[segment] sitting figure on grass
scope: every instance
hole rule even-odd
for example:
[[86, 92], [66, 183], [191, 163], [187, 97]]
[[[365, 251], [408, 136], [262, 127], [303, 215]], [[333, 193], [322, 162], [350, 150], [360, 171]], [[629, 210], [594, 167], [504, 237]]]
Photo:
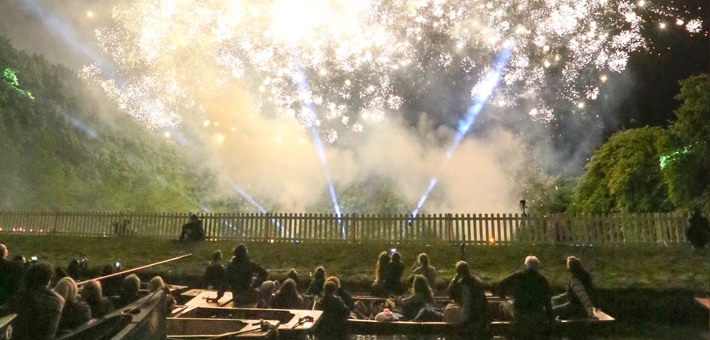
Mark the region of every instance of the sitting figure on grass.
[[205, 239], [205, 235], [202, 222], [194, 213], [190, 217], [190, 221], [182, 226], [182, 231], [179, 238], [179, 241], [201, 241]]
[[567, 291], [563, 294], [553, 297], [551, 302], [553, 309], [553, 314], [561, 319], [572, 319], [595, 318], [592, 302], [590, 298], [593, 288], [593, 284], [591, 275], [582, 265], [581, 261], [572, 255], [567, 258], [567, 266], [572, 276], [569, 281]]
[[313, 279], [304, 295], [309, 296], [318, 296], [322, 293], [326, 278], [326, 272], [323, 266], [317, 267], [313, 276]]
[[426, 253], [420, 253], [417, 259], [417, 262], [413, 265], [412, 270], [412, 274], [418, 274], [423, 275], [426, 279], [428, 284], [432, 290], [436, 291], [436, 268], [430, 265], [429, 258]]
[[376, 296], [386, 296], [385, 285], [385, 279], [386, 279], [389, 266], [391, 260], [389, 255], [386, 251], [382, 251], [378, 257], [375, 270], [375, 279], [372, 285], [371, 295]]

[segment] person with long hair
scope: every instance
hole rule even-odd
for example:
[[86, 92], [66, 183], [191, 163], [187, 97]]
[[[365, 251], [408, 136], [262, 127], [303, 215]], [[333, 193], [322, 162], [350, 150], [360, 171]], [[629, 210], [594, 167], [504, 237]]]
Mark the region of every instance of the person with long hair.
[[417, 260], [412, 269], [412, 274], [418, 274], [423, 275], [426, 279], [430, 287], [434, 290], [436, 290], [436, 268], [430, 265], [429, 256], [425, 253], [420, 253]]
[[271, 302], [271, 307], [278, 309], [306, 309], [304, 298], [298, 293], [297, 288], [296, 282], [291, 278], [285, 280], [276, 293], [273, 298]]
[[314, 306], [314, 310], [322, 310], [323, 312], [320, 321], [316, 324], [314, 332], [317, 339], [331, 340], [332, 339], [344, 339], [347, 337], [346, 322], [350, 314], [350, 310], [336, 293], [337, 291], [337, 283], [333, 281], [328, 281], [324, 283], [323, 297], [317, 300]]
[[323, 290], [323, 286], [325, 282], [326, 278], [326, 272], [324, 266], [320, 266], [316, 268], [313, 278], [309, 286], [309, 287], [304, 295], [311, 296], [316, 296], [321, 294]]
[[492, 339], [492, 334], [490, 326], [491, 319], [488, 308], [483, 283], [477, 276], [472, 275], [468, 263], [462, 261], [458, 261], [455, 268], [456, 273], [447, 290], [450, 298], [461, 307], [461, 336], [467, 339]]
[[384, 295], [384, 282], [389, 264], [390, 264], [390, 256], [386, 251], [382, 251], [378, 257], [375, 270], [375, 279], [372, 285], [372, 295]]
[[404, 298], [400, 299], [401, 312], [405, 319], [410, 320], [415, 319], [420, 312], [422, 308], [426, 308], [429, 304], [434, 302], [434, 295], [432, 290], [428, 284], [425, 277], [417, 274], [414, 278], [412, 286], [412, 295]]
[[593, 290], [593, 284], [591, 275], [582, 265], [581, 261], [572, 255], [567, 258], [567, 267], [570, 272], [571, 276], [568, 282], [567, 291], [563, 294], [553, 297], [551, 302], [553, 307], [553, 314], [561, 319], [588, 318], [593, 318], [594, 316], [592, 300], [590, 296]]

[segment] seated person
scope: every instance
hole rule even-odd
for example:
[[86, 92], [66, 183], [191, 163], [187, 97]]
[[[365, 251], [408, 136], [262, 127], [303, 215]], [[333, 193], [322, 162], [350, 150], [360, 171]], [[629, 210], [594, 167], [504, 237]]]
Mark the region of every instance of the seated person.
[[323, 266], [316, 267], [315, 273], [313, 279], [310, 284], [308, 290], [303, 294], [309, 296], [316, 296], [321, 294], [323, 290], [323, 286], [326, 278], [326, 274], [325, 270]]
[[[169, 291], [169, 287], [164, 283], [163, 279], [159, 276], [155, 276], [149, 281], [148, 286], [149, 294], [152, 294], [156, 292], [161, 289], [164, 289]], [[176, 302], [174, 298], [171, 294], [166, 294], [167, 298], [165, 307], [166, 309], [166, 314], [170, 314], [175, 307], [176, 306]]]
[[391, 294], [400, 294], [402, 289], [401, 284], [401, 278], [404, 271], [404, 264], [401, 259], [401, 255], [397, 252], [392, 252], [390, 262], [386, 269], [384, 278], [383, 287], [386, 293]]
[[426, 308], [429, 304], [434, 303], [434, 296], [432, 291], [427, 282], [425, 277], [421, 275], [415, 275], [414, 278], [412, 288], [412, 295], [410, 296], [398, 299], [399, 310], [406, 320], [412, 320], [416, 319], [422, 309]]
[[469, 266], [465, 261], [459, 261], [455, 267], [456, 274], [452, 280], [447, 290], [451, 299], [461, 308], [461, 317], [459, 321], [462, 325], [461, 334], [462, 338], [471, 339], [492, 339], [492, 333], [490, 326], [491, 319], [489, 313], [487, 299], [482, 281], [476, 276], [471, 274]]
[[417, 262], [413, 265], [412, 270], [412, 274], [418, 274], [422, 275], [426, 278], [428, 285], [433, 289], [431, 290], [436, 290], [436, 268], [430, 265], [428, 255], [425, 253], [421, 253], [418, 257]]
[[24, 263], [21, 264], [16, 261], [10, 261], [7, 259], [9, 255], [7, 248], [4, 244], [0, 243], [0, 305], [7, 303], [10, 299], [12, 295], [20, 290], [22, 285], [22, 279], [24, 268]]
[[278, 290], [279, 286], [278, 281], [267, 280], [259, 287], [256, 293], [256, 303], [255, 308], [270, 308], [271, 303], [273, 298], [274, 291]]
[[268, 272], [260, 265], [255, 262], [250, 260], [248, 251], [245, 245], [241, 244], [233, 249], [234, 255], [226, 269], [224, 280], [218, 289], [218, 293], [217, 298], [218, 300], [223, 296], [226, 289], [230, 288], [233, 295], [234, 303], [250, 303], [254, 302], [254, 295], [256, 287], [259, 287], [268, 278]]
[[580, 260], [573, 256], [567, 257], [567, 266], [572, 276], [569, 281], [566, 293], [553, 297], [551, 302], [553, 309], [553, 314], [561, 319], [588, 318], [594, 318], [593, 305], [589, 296], [592, 292], [593, 288], [593, 284], [591, 275], [582, 265]]
[[63, 308], [59, 325], [59, 330], [70, 330], [84, 323], [88, 322], [91, 318], [91, 311], [88, 304], [78, 299], [78, 287], [75, 281], [70, 277], [66, 277], [59, 280], [54, 289], [56, 293], [57, 293], [64, 298], [65, 302], [64, 308]]
[[226, 269], [222, 263], [222, 253], [219, 249], [212, 254], [212, 259], [205, 269], [204, 279], [205, 283], [210, 290], [220, 286], [221, 282], [224, 280]]
[[13, 323], [13, 339], [51, 340], [55, 337], [60, 321], [61, 315], [65, 302], [61, 296], [49, 288], [53, 273], [52, 267], [48, 263], [40, 262], [29, 267], [25, 275], [25, 290], [21, 291], [14, 295], [4, 308], [17, 315]]
[[279, 309], [306, 309], [306, 306], [303, 297], [298, 293], [295, 281], [292, 279], [286, 279], [274, 296], [271, 302], [271, 307]]
[[351, 311], [352, 310], [354, 309], [354, 303], [351, 294], [341, 286], [339, 279], [335, 276], [330, 276], [326, 281], [326, 282], [331, 281], [335, 283], [336, 283], [337, 288], [336, 293]]
[[190, 221], [182, 226], [182, 231], [179, 238], [179, 241], [201, 241], [205, 239], [205, 236], [202, 222], [194, 213], [190, 217]]
[[101, 282], [93, 280], [86, 283], [83, 287], [81, 295], [84, 300], [90, 307], [92, 314], [92, 318], [100, 318], [114, 310], [115, 308], [112, 302], [109, 298], [103, 296]]
[[298, 287], [299, 281], [299, 275], [295, 268], [291, 268], [287, 274], [286, 277], [286, 279], [292, 279]]
[[390, 256], [386, 251], [382, 251], [378, 257], [375, 270], [375, 279], [372, 285], [372, 290], [371, 294], [374, 296], [381, 296], [386, 295], [385, 286], [385, 279], [387, 276], [388, 267], [390, 263]]
[[129, 304], [134, 302], [139, 299], [140, 280], [136, 274], [130, 274], [123, 279], [122, 284], [122, 289], [116, 302], [117, 308], [121, 308]]
[[499, 306], [506, 318], [514, 321], [513, 333], [514, 337], [525, 339], [535, 339], [546, 336], [553, 317], [549, 284], [546, 278], [538, 272], [539, 260], [534, 256], [528, 256], [525, 260], [525, 269], [511, 274], [499, 282], [500, 296], [505, 299], [507, 293], [512, 293], [514, 301], [507, 300]]
[[323, 297], [317, 300], [313, 309], [323, 311], [320, 321], [316, 324], [314, 332], [317, 339], [347, 339], [346, 322], [350, 314], [350, 310], [336, 293], [337, 289], [337, 285], [334, 281], [329, 281], [324, 284]]

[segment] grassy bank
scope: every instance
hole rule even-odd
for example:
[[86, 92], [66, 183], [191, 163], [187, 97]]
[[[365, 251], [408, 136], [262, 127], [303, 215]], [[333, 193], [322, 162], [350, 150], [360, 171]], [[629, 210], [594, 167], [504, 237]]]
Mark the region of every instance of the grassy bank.
[[[541, 260], [542, 271], [556, 290], [564, 289], [568, 275], [564, 261], [569, 254], [579, 257], [592, 273], [598, 287], [607, 289], [634, 288], [662, 290], [673, 289], [707, 292], [710, 279], [709, 251], [695, 251], [689, 247], [666, 247], [654, 245], [637, 245], [597, 247], [578, 247], [555, 245], [517, 246], [467, 246], [466, 258], [475, 273], [488, 284], [492, 284], [511, 272], [521, 268], [525, 255], [534, 254]], [[152, 268], [148, 272], [162, 274], [166, 279], [183, 282], [202, 275], [204, 266], [209, 260], [213, 251], [220, 249], [227, 260], [236, 242], [206, 242], [185, 244], [169, 240], [146, 238], [103, 238], [0, 235], [0, 240], [8, 246], [11, 257], [20, 253], [27, 257], [35, 255], [56, 265], [64, 266], [75, 256], [86, 256], [95, 273], [102, 266], [120, 260], [125, 269], [192, 252], [192, 257]], [[365, 286], [372, 281], [377, 255], [383, 250], [392, 248], [391, 244], [291, 244], [247, 243], [252, 259], [268, 268], [275, 278], [283, 277], [290, 267], [296, 268], [304, 279], [318, 265], [324, 265], [329, 275], [338, 275], [344, 281], [354, 286]], [[399, 245], [398, 250], [409, 268], [419, 252], [426, 252], [439, 271], [438, 280], [442, 286], [453, 276], [453, 268], [460, 255], [458, 245]]]

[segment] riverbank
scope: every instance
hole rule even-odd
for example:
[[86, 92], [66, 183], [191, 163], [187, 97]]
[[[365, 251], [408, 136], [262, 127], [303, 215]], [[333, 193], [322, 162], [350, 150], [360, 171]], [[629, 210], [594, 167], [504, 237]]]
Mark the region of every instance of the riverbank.
[[[549, 280], [554, 291], [564, 290], [568, 277], [565, 260], [568, 255], [578, 256], [593, 275], [597, 287], [601, 289], [646, 289], [659, 291], [674, 290], [708, 293], [710, 280], [710, 251], [696, 251], [689, 246], [666, 247], [655, 244], [626, 244], [605, 247], [557, 245], [495, 245], [467, 246], [465, 256], [474, 271], [488, 286], [493, 284], [510, 273], [521, 268], [525, 255], [534, 254], [541, 260], [541, 271]], [[70, 259], [81, 256], [88, 258], [93, 274], [97, 274], [102, 266], [120, 261], [125, 269], [142, 265], [189, 253], [192, 257], [151, 268], [148, 272], [165, 276], [166, 280], [186, 282], [200, 277], [214, 250], [221, 250], [226, 263], [236, 242], [209, 242], [183, 243], [171, 240], [133, 237], [111, 238], [98, 238], [63, 236], [33, 236], [4, 234], [0, 238], [8, 247], [11, 257], [21, 253], [27, 257], [36, 256], [53, 264], [65, 267]], [[365, 244], [331, 243], [247, 243], [252, 259], [266, 267], [275, 279], [282, 278], [290, 268], [296, 268], [305, 282], [309, 280], [309, 274], [319, 265], [323, 265], [329, 275], [338, 275], [344, 283], [357, 287], [367, 287], [373, 280], [375, 263], [379, 252], [395, 247], [401, 253], [407, 269], [413, 264], [418, 253], [426, 252], [437, 269], [439, 286], [443, 288], [453, 275], [454, 264], [461, 258], [459, 246], [450, 244], [418, 245], [414, 244], [400, 245], [369, 243]]]

